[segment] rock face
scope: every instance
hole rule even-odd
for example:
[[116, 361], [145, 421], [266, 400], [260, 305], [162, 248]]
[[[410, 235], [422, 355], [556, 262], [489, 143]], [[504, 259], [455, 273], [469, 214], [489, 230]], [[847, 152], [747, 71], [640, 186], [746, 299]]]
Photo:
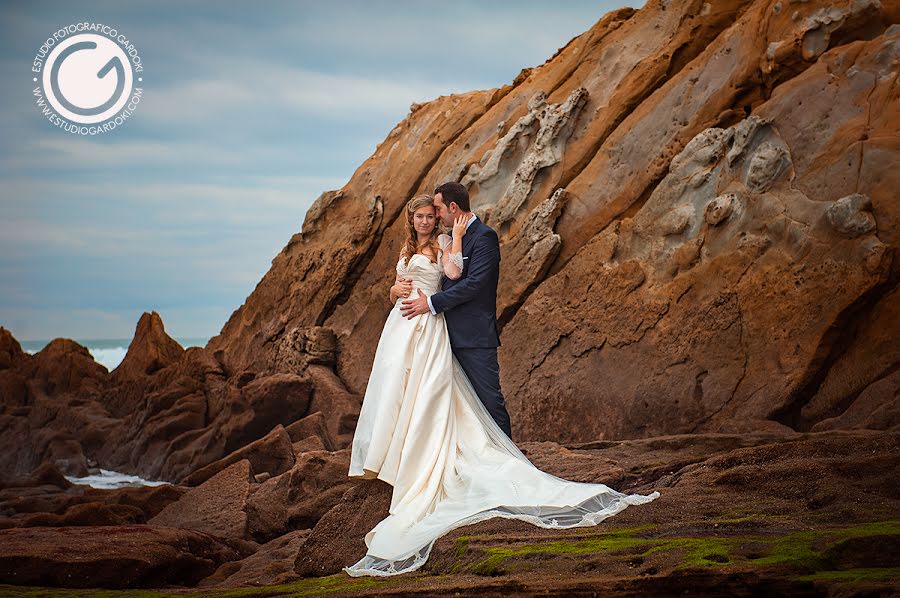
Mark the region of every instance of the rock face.
[[165, 333], [161, 318], [156, 311], [149, 314], [145, 312], [139, 320], [133, 340], [126, 355], [113, 372], [113, 376], [117, 378], [132, 379], [153, 374], [163, 368], [173, 364], [180, 359], [184, 351], [180, 345]]
[[[861, 426], [861, 417], [839, 418], [862, 396], [870, 408], [893, 403], [893, 373], [900, 362], [897, 321], [887, 304], [897, 285], [898, 151], [898, 9], [875, 1], [776, 3], [746, 0], [722, 3], [650, 2], [644, 9], [613, 11], [539, 67], [523, 71], [512, 84], [494, 91], [444, 97], [413, 109], [343, 189], [323, 194], [257, 289], [209, 345], [231, 369], [263, 366], [270, 374], [285, 370], [278, 348], [297, 330], [330, 330], [336, 337], [335, 372], [357, 397], [364, 392], [377, 339], [390, 306], [386, 298], [402, 235], [401, 208], [408, 197], [450, 179], [467, 184], [477, 213], [501, 233], [502, 281], [499, 296], [502, 383], [518, 439], [579, 441], [701, 431]], [[897, 422], [887, 410], [864, 425], [892, 429]], [[878, 327], [867, 322], [872, 312], [882, 314]], [[420, 142], [442, 139], [441, 149]]]
[[170, 504], [158, 514], [148, 521], [149, 524], [195, 530], [219, 536], [244, 538], [247, 527], [246, 502], [250, 491], [250, 462], [246, 459], [235, 463], [218, 473], [196, 488], [191, 489], [177, 501]]
[[[899, 208], [884, 185], [898, 163], [898, 153], [874, 148], [897, 136], [898, 121], [874, 116], [897, 111], [897, 91], [889, 92], [896, 77], [900, 28], [894, 27], [880, 39], [855, 42], [822, 55], [817, 63], [781, 86], [749, 117], [728, 128], [708, 128], [692, 139], [670, 164], [669, 171], [632, 217], [613, 221], [532, 294], [505, 330], [501, 369], [516, 423], [527, 438], [542, 434], [574, 440], [716, 430], [761, 429], [776, 423], [807, 430], [825, 413], [806, 410], [836, 358], [847, 350], [851, 339], [841, 332], [858, 327], [896, 284], [896, 263], [892, 269], [894, 230], [876, 231], [876, 212], [892, 223]], [[886, 355], [877, 350], [867, 354], [892, 364], [877, 372], [861, 368], [852, 373], [863, 390], [897, 366], [899, 353], [896, 342]], [[897, 319], [882, 334], [898, 339]], [[574, 427], [568, 423], [587, 413], [597, 413]], [[842, 141], [855, 134], [859, 140], [851, 150]], [[893, 427], [897, 423], [889, 417], [873, 427]], [[851, 407], [853, 395], [842, 395], [842, 408]], [[859, 175], [860, 169], [871, 169], [871, 176]], [[827, 89], [824, 99], [812, 90]]]
[[96, 588], [158, 587], [168, 584], [193, 585], [216, 570], [220, 564], [247, 556], [247, 551], [206, 534], [166, 527], [134, 525], [126, 526], [67, 527], [61, 528], [45, 527], [25, 528], [3, 531], [0, 546], [0, 579], [3, 583], [78, 588]]

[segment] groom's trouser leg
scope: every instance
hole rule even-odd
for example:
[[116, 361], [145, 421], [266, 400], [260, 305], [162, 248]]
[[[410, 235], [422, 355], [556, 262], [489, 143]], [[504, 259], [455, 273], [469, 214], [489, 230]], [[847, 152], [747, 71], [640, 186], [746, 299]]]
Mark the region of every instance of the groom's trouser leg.
[[512, 440], [510, 418], [507, 411], [500, 384], [499, 368], [496, 348], [462, 348], [453, 350], [453, 352], [484, 406], [501, 429]]

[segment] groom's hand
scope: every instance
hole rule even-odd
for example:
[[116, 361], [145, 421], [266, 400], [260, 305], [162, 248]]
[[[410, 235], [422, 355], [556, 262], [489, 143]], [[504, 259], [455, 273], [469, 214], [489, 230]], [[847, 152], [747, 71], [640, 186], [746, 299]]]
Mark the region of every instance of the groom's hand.
[[423, 293], [421, 289], [417, 289], [418, 293], [418, 297], [414, 299], [406, 299], [401, 304], [401, 314], [408, 319], [411, 319], [419, 315], [431, 312], [427, 302], [427, 296]]

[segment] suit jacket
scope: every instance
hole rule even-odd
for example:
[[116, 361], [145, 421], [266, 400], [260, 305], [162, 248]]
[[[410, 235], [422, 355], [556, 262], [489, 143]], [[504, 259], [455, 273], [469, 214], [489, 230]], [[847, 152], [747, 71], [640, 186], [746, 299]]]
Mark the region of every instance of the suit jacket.
[[437, 313], [444, 312], [452, 348], [495, 348], [501, 345], [496, 318], [496, 298], [499, 276], [500, 249], [498, 235], [493, 229], [482, 222], [478, 217], [469, 227], [463, 239], [462, 252], [465, 262], [461, 277], [457, 279], [445, 278], [441, 291], [431, 295], [431, 303]]

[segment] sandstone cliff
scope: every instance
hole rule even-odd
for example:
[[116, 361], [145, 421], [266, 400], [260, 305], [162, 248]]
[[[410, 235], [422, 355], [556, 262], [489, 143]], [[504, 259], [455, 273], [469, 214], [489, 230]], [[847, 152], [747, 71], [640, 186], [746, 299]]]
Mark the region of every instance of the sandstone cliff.
[[286, 335], [318, 326], [335, 333], [337, 341], [336, 373], [350, 391], [362, 395], [378, 336], [390, 306], [385, 299], [402, 234], [401, 209], [408, 198], [445, 180], [460, 180], [470, 188], [476, 212], [501, 233], [503, 274], [498, 309], [502, 324], [502, 379], [517, 438], [578, 440], [643, 437], [656, 434], [779, 428], [896, 427], [899, 350], [896, 300], [900, 167], [900, 90], [898, 86], [898, 6], [872, 2], [652, 2], [639, 12], [627, 8], [609, 14], [539, 67], [526, 70], [504, 88], [443, 97], [412, 109], [341, 190], [323, 193], [255, 291], [208, 344], [227, 371], [282, 372]]

